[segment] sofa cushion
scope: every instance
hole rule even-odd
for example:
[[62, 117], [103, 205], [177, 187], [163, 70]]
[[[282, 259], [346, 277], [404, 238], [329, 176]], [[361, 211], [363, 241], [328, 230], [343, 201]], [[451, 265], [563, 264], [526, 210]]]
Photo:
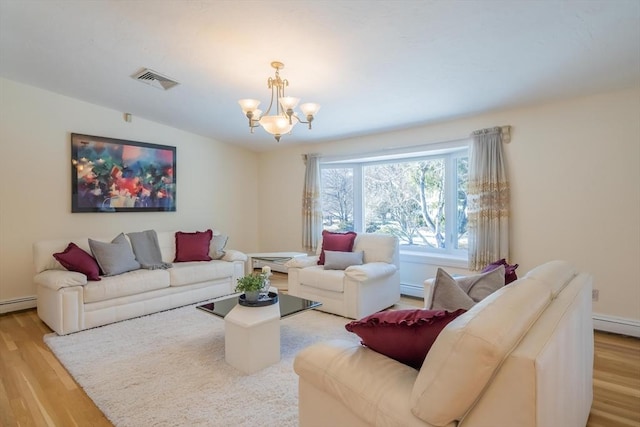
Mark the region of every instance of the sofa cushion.
[[456, 280], [441, 268], [438, 268], [433, 287], [433, 292], [432, 303], [430, 309], [439, 310], [455, 311], [459, 309], [463, 309], [467, 310], [474, 306], [476, 302], [472, 298], [468, 296], [464, 289], [457, 284]]
[[210, 254], [211, 258], [215, 260], [220, 259], [225, 255], [224, 249], [228, 241], [228, 236], [226, 235], [218, 234], [213, 236], [211, 243], [211, 250]]
[[158, 242], [162, 256], [163, 262], [169, 263], [173, 263], [175, 256], [175, 231], [156, 231]]
[[420, 369], [427, 353], [444, 327], [467, 310], [460, 309], [454, 312], [439, 310], [409, 309], [411, 310], [390, 310], [372, 314], [359, 320], [350, 322], [345, 326], [346, 330], [355, 333], [362, 339], [361, 343], [373, 350], [416, 369]]
[[322, 235], [322, 248], [318, 262], [319, 265], [324, 265], [325, 259], [325, 250], [348, 252], [352, 251], [357, 233], [351, 231], [344, 233], [336, 233], [323, 230]]
[[179, 231], [175, 233], [176, 251], [174, 262], [205, 261], [210, 261], [211, 259], [209, 254], [211, 241], [213, 236], [213, 231], [209, 229], [203, 232], [198, 231], [194, 232], [183, 232]]
[[99, 282], [89, 282], [84, 287], [84, 303], [90, 303], [143, 293], [150, 291], [169, 287], [169, 274], [167, 270], [151, 270], [139, 269], [128, 273], [113, 276], [105, 277]]
[[517, 275], [515, 270], [518, 268], [519, 264], [515, 264], [511, 265], [506, 262], [506, 259], [503, 258], [499, 260], [487, 265], [484, 269], [482, 269], [481, 273], [489, 272], [497, 268], [502, 265], [505, 269], [505, 285], [510, 283], [518, 279]]
[[[411, 427], [425, 425], [411, 413], [409, 406], [409, 397], [418, 372], [414, 369], [368, 349], [354, 342], [343, 340], [322, 341], [305, 348], [296, 355], [293, 367], [300, 378], [300, 383], [304, 382], [323, 392], [312, 396], [323, 396], [317, 401], [301, 401], [301, 405], [308, 406], [312, 405], [322, 409], [327, 407], [321, 400], [328, 399], [322, 395], [327, 394], [343, 404], [348, 410], [362, 419], [357, 425], [386, 426], [402, 426]], [[330, 427], [347, 427], [352, 424], [342, 423], [324, 424], [318, 421], [314, 424]]]
[[169, 269], [170, 279], [170, 285], [174, 287], [187, 285], [231, 277], [234, 271], [234, 267], [233, 263], [216, 260], [206, 262], [187, 262], [174, 264], [173, 268]]
[[95, 259], [95, 258], [72, 242], [71, 241], [63, 252], [55, 253], [54, 252], [53, 257], [64, 266], [67, 270], [81, 273], [87, 276], [88, 280], [97, 281], [101, 280], [99, 276], [99, 267]]
[[134, 270], [140, 269], [140, 265], [136, 260], [132, 249], [124, 234], [122, 232], [109, 243], [92, 239], [88, 239], [90, 248], [92, 253], [105, 276], [111, 276], [120, 274]]
[[348, 267], [355, 265], [363, 265], [363, 251], [353, 252], [344, 252], [324, 250], [325, 256], [324, 270], [344, 270]]
[[299, 270], [298, 275], [299, 282], [301, 286], [308, 286], [314, 288], [335, 292], [344, 292], [344, 280], [345, 272], [342, 270], [324, 270], [323, 266], [317, 265]]
[[364, 262], [367, 263], [377, 262], [390, 263], [394, 263], [395, 252], [398, 244], [398, 238], [392, 235], [379, 233], [362, 233], [357, 236], [354, 242], [353, 251], [364, 251]]
[[551, 291], [534, 280], [520, 279], [518, 286], [506, 286], [493, 293], [448, 325], [440, 334], [437, 341], [427, 355], [415, 383], [411, 396], [411, 405], [414, 415], [431, 424], [441, 426], [461, 419], [473, 404], [501, 364], [545, 309], [551, 300]]

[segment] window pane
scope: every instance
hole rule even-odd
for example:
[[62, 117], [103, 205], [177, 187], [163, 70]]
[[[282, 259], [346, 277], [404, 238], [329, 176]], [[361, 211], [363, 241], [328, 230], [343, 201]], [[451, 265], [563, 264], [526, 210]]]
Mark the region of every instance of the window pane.
[[338, 231], [354, 231], [353, 206], [353, 172], [352, 168], [321, 168], [322, 192], [323, 227], [325, 230]]
[[401, 245], [407, 247], [420, 247], [445, 248], [445, 199], [444, 188], [445, 164], [444, 159], [429, 160], [369, 165], [363, 167], [364, 179], [364, 188], [365, 232], [379, 231], [393, 234], [399, 237]]
[[457, 183], [457, 217], [456, 228], [457, 232], [456, 245], [456, 249], [468, 249], [467, 210], [467, 194], [468, 172], [468, 157], [461, 157], [456, 159]]

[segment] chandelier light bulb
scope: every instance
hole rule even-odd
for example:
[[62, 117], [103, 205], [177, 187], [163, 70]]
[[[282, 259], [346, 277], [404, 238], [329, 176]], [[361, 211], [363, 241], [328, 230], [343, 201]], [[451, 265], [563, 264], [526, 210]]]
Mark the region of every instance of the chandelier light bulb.
[[299, 98], [291, 97], [284, 97], [280, 98], [280, 104], [285, 111], [290, 109], [292, 110], [296, 107], [300, 100]]
[[320, 109], [320, 105], [315, 103], [305, 103], [300, 105], [300, 108], [304, 115], [308, 117], [309, 116], [315, 116], [319, 110]]
[[261, 102], [259, 100], [251, 99], [242, 99], [238, 101], [240, 105], [245, 116], [247, 112], [251, 112], [255, 110]]

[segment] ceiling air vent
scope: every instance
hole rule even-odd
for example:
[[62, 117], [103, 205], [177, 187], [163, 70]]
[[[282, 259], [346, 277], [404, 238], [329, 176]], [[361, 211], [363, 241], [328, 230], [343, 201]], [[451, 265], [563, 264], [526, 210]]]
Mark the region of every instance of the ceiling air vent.
[[144, 69], [131, 77], [139, 81], [159, 89], [167, 90], [179, 84], [179, 83], [172, 79], [168, 77], [149, 69]]

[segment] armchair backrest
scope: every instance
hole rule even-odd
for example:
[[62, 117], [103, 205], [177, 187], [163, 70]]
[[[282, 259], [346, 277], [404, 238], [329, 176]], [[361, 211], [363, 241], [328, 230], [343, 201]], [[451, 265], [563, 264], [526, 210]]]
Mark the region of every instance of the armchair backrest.
[[[354, 242], [353, 252], [364, 251], [363, 259], [364, 263], [379, 262], [383, 262], [395, 264], [399, 269], [399, 241], [397, 237], [389, 234], [377, 233], [358, 233]], [[322, 238], [321, 238], [316, 251], [316, 255], [320, 256], [322, 249]]]
[[364, 251], [363, 263], [380, 262], [391, 263], [396, 265], [399, 269], [399, 242], [397, 237], [389, 234], [373, 233], [361, 233], [355, 238], [353, 252]]

